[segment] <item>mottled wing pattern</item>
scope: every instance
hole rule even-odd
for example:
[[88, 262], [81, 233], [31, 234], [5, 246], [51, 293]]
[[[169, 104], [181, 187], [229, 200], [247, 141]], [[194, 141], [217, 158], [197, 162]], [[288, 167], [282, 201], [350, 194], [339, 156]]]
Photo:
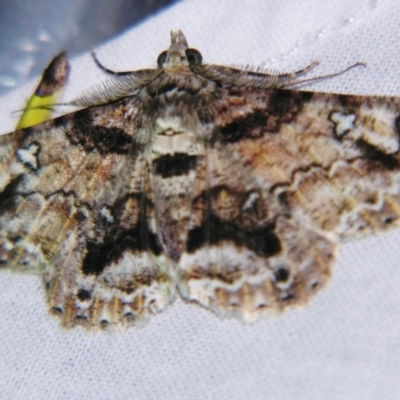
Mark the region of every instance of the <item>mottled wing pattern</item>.
[[19, 131], [0, 138], [0, 265], [11, 270], [42, 273], [50, 311], [60, 317], [65, 327], [81, 324], [89, 327], [121, 322], [139, 324], [150, 314], [164, 308], [174, 296], [174, 286], [171, 282], [169, 262], [163, 254], [156, 235], [149, 226], [154, 208], [147, 197], [151, 189], [148, 178], [149, 172], [142, 154], [132, 154], [133, 124], [137, 111], [134, 97], [111, 105], [83, 110], [34, 127]]
[[185, 298], [192, 299], [222, 315], [234, 315], [251, 322], [265, 311], [282, 309], [288, 304], [303, 304], [327, 282], [336, 253], [336, 242], [380, 231], [400, 223], [400, 170], [399, 155], [400, 99], [394, 98], [347, 96], [286, 90], [250, 90], [230, 88], [217, 95], [216, 111], [217, 136], [207, 153], [207, 187], [193, 201], [192, 228], [189, 233], [186, 252], [179, 262], [179, 288]]
[[98, 105], [41, 125], [13, 133], [0, 138], [0, 266], [13, 270], [42, 273], [50, 310], [68, 327], [80, 324], [89, 328], [113, 325], [140, 325], [148, 315], [160, 311], [174, 299], [177, 289], [184, 299], [197, 302], [222, 316], [235, 316], [246, 321], [254, 321], [265, 312], [280, 310], [291, 304], [304, 305], [328, 280], [339, 242], [377, 232], [400, 224], [400, 171], [399, 154], [400, 98], [346, 96], [278, 89], [295, 85], [315, 64], [291, 74], [269, 74], [262, 70], [203, 65], [201, 53], [189, 48], [182, 31], [171, 32], [171, 47], [159, 55], [156, 69], [119, 73], [108, 70], [95, 60], [104, 71], [113, 75], [114, 80], [70, 103], [82, 107]]

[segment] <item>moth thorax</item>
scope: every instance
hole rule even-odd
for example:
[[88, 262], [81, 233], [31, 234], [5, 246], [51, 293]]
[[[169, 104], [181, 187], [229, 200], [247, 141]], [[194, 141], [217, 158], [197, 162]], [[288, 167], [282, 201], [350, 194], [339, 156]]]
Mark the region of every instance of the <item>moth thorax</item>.
[[152, 153], [156, 158], [160, 155], [182, 153], [180, 154], [199, 155], [203, 146], [202, 146], [198, 136], [198, 131], [192, 130], [190, 126], [182, 123], [182, 119], [178, 117], [173, 118], [171, 117], [166, 119], [160, 118], [156, 119], [155, 129], [153, 137], [152, 149]]

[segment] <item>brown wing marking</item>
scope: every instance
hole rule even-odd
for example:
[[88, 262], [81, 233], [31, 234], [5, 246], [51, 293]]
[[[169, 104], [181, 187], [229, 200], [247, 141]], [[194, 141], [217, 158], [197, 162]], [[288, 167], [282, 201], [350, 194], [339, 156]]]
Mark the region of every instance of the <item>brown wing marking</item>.
[[189, 232], [186, 250], [179, 261], [178, 270], [178, 283], [180, 292], [185, 299], [196, 301], [222, 316], [234, 316], [249, 322], [256, 320], [262, 313], [280, 310], [291, 304], [305, 304], [314, 293], [324, 286], [330, 275], [330, 270], [336, 254], [335, 238], [309, 229], [287, 215], [276, 199], [269, 191], [268, 186], [260, 184], [259, 179], [224, 146], [217, 146], [208, 152], [208, 177], [209, 187], [193, 200], [192, 228]]
[[304, 304], [316, 290], [326, 283], [336, 252], [336, 241], [379, 231], [398, 224], [400, 212], [399, 135], [400, 100], [392, 98], [374, 98], [275, 90], [271, 91], [223, 89], [217, 108], [218, 139], [209, 159], [209, 189], [196, 199], [193, 208], [198, 210], [197, 225], [189, 233], [187, 248], [179, 263], [179, 288], [185, 298], [195, 300], [222, 315], [236, 315], [246, 320], [255, 320], [262, 311], [283, 308], [288, 304]]
[[[49, 306], [52, 313], [59, 316], [64, 327], [72, 327], [79, 324], [90, 328], [121, 325], [140, 325], [153, 313], [160, 311], [174, 299], [175, 287], [171, 282], [170, 263], [163, 253], [151, 223], [155, 209], [146, 195], [149, 189], [146, 165], [142, 158], [132, 156], [132, 143], [131, 108], [124, 100], [118, 107], [86, 110], [25, 130], [5, 136], [0, 142], [1, 171], [0, 260], [2, 268], [32, 272], [42, 272]], [[113, 118], [119, 118], [123, 112], [127, 113], [126, 126], [107, 126]]]

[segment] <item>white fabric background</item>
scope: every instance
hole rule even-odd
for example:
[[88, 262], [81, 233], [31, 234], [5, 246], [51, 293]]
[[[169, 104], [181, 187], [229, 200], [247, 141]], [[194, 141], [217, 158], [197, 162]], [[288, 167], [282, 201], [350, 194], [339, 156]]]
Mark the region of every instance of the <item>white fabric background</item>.
[[[340, 399], [399, 399], [400, 395], [400, 277], [398, 262], [400, 256], [400, 231], [392, 232], [343, 245], [329, 285], [304, 310], [292, 309], [278, 318], [266, 318], [251, 326], [246, 326], [235, 320], [221, 320], [201, 307], [178, 300], [163, 313], [156, 316], [142, 329], [130, 329], [120, 335], [91, 334], [79, 329], [65, 332], [60, 329], [56, 320], [48, 317], [39, 277], [0, 273], [0, 399], [10, 399]], [[261, 65], [284, 70], [298, 69], [317, 59], [322, 61], [315, 74], [337, 71], [357, 61], [367, 61], [368, 69], [359, 68], [339, 77], [314, 84], [306, 89], [364, 94], [400, 95], [400, 2], [364, 0], [307, 0], [231, 1], [193, 0], [179, 3], [98, 49], [98, 58], [112, 70], [129, 70], [155, 65], [158, 54], [169, 46], [169, 29], [182, 28], [190, 45], [200, 50], [206, 62]], [[66, 101], [105, 78], [88, 56], [73, 60], [71, 78]], [[0, 99], [1, 112], [0, 131], [5, 133], [13, 130], [17, 119], [10, 118], [11, 112], [22, 108], [25, 100], [36, 85], [32, 83]]]

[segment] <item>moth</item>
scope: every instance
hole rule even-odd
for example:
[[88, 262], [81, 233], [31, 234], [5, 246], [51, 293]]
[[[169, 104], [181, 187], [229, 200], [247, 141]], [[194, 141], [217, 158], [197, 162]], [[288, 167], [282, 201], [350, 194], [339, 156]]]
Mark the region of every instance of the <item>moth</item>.
[[0, 137], [0, 264], [4, 270], [41, 274], [50, 313], [59, 317], [62, 326], [69, 328], [79, 325], [92, 329], [143, 324], [150, 316], [164, 310], [179, 294], [184, 300], [196, 302], [222, 317], [236, 317], [247, 322], [255, 321], [262, 314], [282, 310], [291, 305], [303, 305], [328, 282], [337, 253], [338, 243], [398, 226], [400, 211], [400, 169], [399, 156], [400, 98], [343, 95], [292, 90], [316, 64], [294, 73], [281, 74], [255, 69], [203, 64], [199, 51], [189, 48], [184, 33], [171, 31], [171, 47], [159, 55], [156, 68], [117, 73], [97, 64], [114, 77], [108, 82], [70, 103], [84, 109], [36, 126]]

